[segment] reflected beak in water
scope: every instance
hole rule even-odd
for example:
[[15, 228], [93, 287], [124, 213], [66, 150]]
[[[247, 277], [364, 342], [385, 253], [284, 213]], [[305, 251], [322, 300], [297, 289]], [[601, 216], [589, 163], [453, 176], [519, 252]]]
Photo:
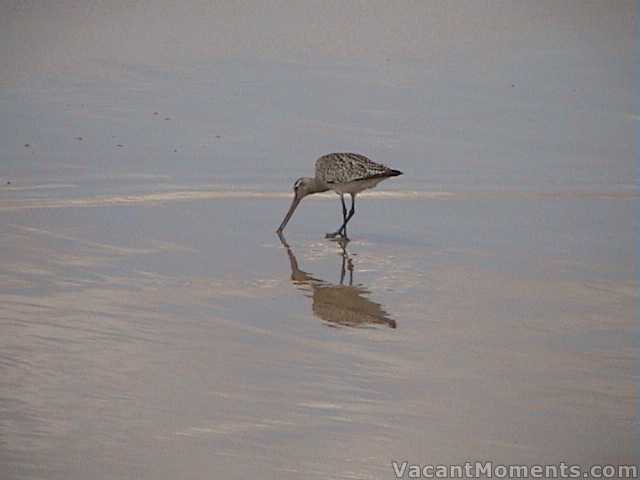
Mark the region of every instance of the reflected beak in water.
[[283, 221], [277, 230], [278, 234], [282, 232], [286, 226], [303, 197], [304, 196], [297, 191], [294, 193], [294, 197], [290, 207]]

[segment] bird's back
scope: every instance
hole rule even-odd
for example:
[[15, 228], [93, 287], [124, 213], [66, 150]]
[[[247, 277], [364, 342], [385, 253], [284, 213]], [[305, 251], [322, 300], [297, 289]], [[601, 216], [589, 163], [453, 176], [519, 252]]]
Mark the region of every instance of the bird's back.
[[318, 158], [315, 165], [316, 171], [316, 177], [328, 185], [346, 183], [366, 179], [400, 175], [401, 172], [389, 168], [381, 164], [377, 163], [362, 155], [353, 153], [332, 153]]

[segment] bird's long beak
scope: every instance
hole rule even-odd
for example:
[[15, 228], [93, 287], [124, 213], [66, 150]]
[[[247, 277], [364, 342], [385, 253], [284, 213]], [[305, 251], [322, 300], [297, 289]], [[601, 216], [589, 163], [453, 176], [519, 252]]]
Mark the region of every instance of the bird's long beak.
[[294, 212], [301, 200], [302, 200], [303, 196], [297, 193], [293, 195], [294, 197], [290, 207], [283, 221], [277, 230], [278, 233], [282, 232], [292, 216]]

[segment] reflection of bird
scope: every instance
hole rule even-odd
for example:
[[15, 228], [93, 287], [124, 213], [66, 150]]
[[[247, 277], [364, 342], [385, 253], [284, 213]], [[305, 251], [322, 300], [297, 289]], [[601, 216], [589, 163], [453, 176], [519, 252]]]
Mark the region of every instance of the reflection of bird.
[[[351, 153], [333, 153], [320, 157], [315, 163], [315, 177], [301, 177], [294, 183], [294, 197], [289, 210], [277, 231], [282, 232], [302, 199], [308, 195], [333, 190], [340, 196], [342, 205], [343, 223], [336, 232], [327, 234], [327, 238], [333, 238], [339, 236], [347, 238], [347, 224], [355, 212], [355, 197], [359, 192], [374, 187], [384, 179], [402, 174], [403, 173], [374, 162], [362, 155]], [[344, 198], [346, 193], [350, 194], [352, 199], [351, 208], [348, 213]]]
[[[361, 286], [353, 286], [353, 263], [346, 250], [346, 244], [342, 243], [342, 259], [340, 285], [335, 285], [314, 277], [310, 274], [299, 269], [296, 257], [281, 232], [279, 237], [287, 252], [290, 262], [293, 283], [311, 294], [313, 302], [312, 309], [315, 316], [335, 326], [363, 327], [369, 324], [375, 324], [386, 325], [391, 328], [396, 328], [396, 321], [390, 318], [380, 305], [366, 298], [370, 292]], [[349, 273], [348, 286], [344, 284], [347, 269]]]

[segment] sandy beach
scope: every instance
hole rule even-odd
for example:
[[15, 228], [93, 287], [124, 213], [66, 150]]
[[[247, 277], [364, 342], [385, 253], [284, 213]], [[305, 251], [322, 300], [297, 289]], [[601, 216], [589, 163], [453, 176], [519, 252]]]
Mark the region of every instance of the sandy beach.
[[[502, 464], [638, 464], [637, 177], [636, 11], [634, 2], [459, 2], [344, 3], [240, 2], [187, 2], [179, 8], [164, 1], [85, 3], [65, 0], [54, 6], [39, 2], [8, 2], [0, 11], [0, 476], [7, 479], [392, 479], [392, 462], [456, 464], [483, 459]], [[356, 151], [405, 172], [360, 196], [347, 245], [323, 238], [340, 222], [339, 197], [324, 193], [304, 200], [281, 239], [274, 233], [290, 202], [294, 179], [312, 174], [315, 158], [332, 151]]]

